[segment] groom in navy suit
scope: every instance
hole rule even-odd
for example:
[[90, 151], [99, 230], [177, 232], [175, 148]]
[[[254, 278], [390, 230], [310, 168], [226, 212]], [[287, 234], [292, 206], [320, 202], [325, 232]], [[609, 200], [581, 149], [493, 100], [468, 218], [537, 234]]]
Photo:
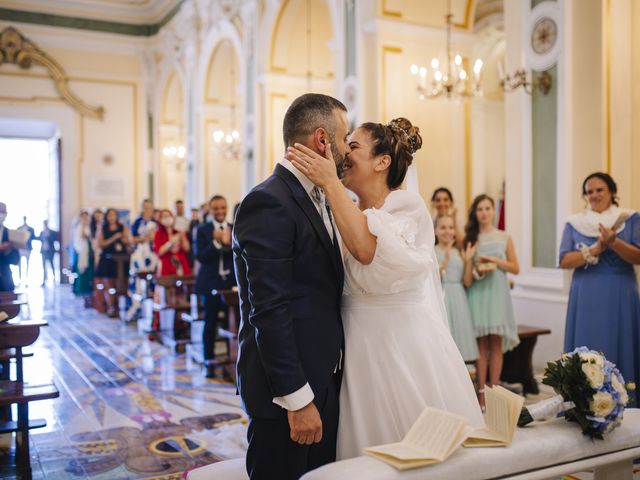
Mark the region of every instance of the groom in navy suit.
[[[283, 159], [270, 177], [247, 194], [238, 210], [233, 233], [233, 249], [241, 306], [241, 318], [237, 372], [238, 389], [249, 417], [247, 471], [252, 480], [295, 480], [308, 471], [335, 460], [343, 334], [340, 306], [343, 284], [343, 269], [338, 237], [322, 193], [287, 160]], [[347, 142], [348, 124], [345, 106], [335, 98], [319, 94], [306, 94], [294, 100], [285, 114], [283, 132], [285, 148], [298, 142], [325, 156], [328, 143], [337, 165], [341, 165], [349, 149]]]

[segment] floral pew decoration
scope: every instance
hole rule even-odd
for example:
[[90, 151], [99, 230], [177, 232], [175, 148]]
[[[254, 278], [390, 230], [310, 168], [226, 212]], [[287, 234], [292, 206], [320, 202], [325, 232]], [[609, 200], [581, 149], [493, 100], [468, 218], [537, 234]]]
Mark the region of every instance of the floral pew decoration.
[[519, 417], [518, 426], [522, 427], [534, 421], [546, 420], [563, 413], [567, 421], [579, 423], [583, 433], [591, 438], [601, 439], [622, 423], [624, 409], [629, 402], [628, 390], [636, 389], [632, 381], [626, 384], [621, 374], [614, 364], [606, 359], [602, 353], [590, 350], [586, 347], [578, 347], [572, 352], [563, 354], [559, 360], [547, 364], [542, 383], [551, 386], [557, 395], [551, 398], [523, 408]]

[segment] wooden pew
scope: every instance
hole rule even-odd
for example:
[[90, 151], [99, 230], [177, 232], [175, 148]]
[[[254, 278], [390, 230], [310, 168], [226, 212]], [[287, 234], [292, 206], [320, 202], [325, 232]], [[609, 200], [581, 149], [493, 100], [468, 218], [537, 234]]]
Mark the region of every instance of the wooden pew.
[[7, 420], [0, 422], [0, 433], [16, 432], [16, 465], [22, 479], [32, 479], [30, 460], [29, 437], [29, 429], [46, 427], [46, 422], [42, 420], [29, 420], [29, 402], [55, 398], [59, 397], [59, 392], [53, 383], [42, 385], [34, 385], [16, 381], [1, 380], [0, 385], [0, 407], [9, 407], [13, 404], [17, 404], [17, 421]]
[[[41, 327], [46, 326], [48, 322], [41, 320], [25, 320], [14, 319], [0, 324], [0, 349], [4, 349], [0, 355], [0, 361], [4, 362], [7, 367], [10, 360], [14, 360], [16, 364], [16, 379], [11, 379], [9, 375], [9, 369], [4, 367], [0, 387], [0, 433], [16, 432], [16, 455], [17, 465], [23, 479], [31, 479], [29, 443], [29, 429], [46, 427], [46, 422], [42, 420], [29, 420], [28, 402], [59, 397], [59, 393], [54, 384], [36, 385], [25, 383], [24, 379], [23, 358], [34, 355], [23, 353], [22, 348], [35, 342], [39, 335]], [[12, 421], [10, 408], [11, 404], [17, 404], [18, 421]]]
[[533, 367], [532, 363], [533, 351], [539, 335], [546, 335], [551, 333], [552, 330], [524, 325], [518, 325], [518, 333], [520, 340], [520, 344], [511, 351], [505, 353], [503, 357], [504, 361], [501, 376], [501, 380], [509, 383], [521, 383], [523, 386], [523, 392], [525, 395], [530, 393], [539, 394], [539, 388], [533, 374]]
[[27, 302], [19, 299], [12, 300], [0, 300], [0, 312], [5, 312], [8, 316], [7, 320], [17, 317], [20, 312], [22, 305], [26, 305]]
[[131, 296], [132, 304], [128, 313], [127, 311], [127, 320], [135, 319], [136, 311], [139, 307], [140, 312], [137, 318], [137, 324], [139, 333], [143, 334], [151, 331], [153, 316], [153, 298], [155, 287], [155, 277], [153, 273], [149, 272], [136, 272], [132, 274], [136, 287], [135, 291]]
[[[223, 343], [225, 347], [225, 353], [221, 355], [217, 351], [213, 365], [222, 367], [227, 378], [231, 381], [235, 382], [238, 345], [238, 332], [240, 316], [239, 309], [239, 300], [237, 287], [230, 289], [217, 291], [228, 305], [227, 328], [218, 328], [218, 333], [216, 339], [216, 343]], [[191, 325], [191, 342], [186, 346], [187, 353], [192, 359], [199, 363], [204, 363], [202, 339], [204, 324], [204, 316], [201, 309], [198, 309], [194, 299], [192, 294], [191, 311], [182, 313], [181, 318]]]
[[185, 351], [186, 345], [190, 339], [190, 331], [189, 324], [182, 319], [181, 314], [191, 310], [190, 296], [195, 285], [195, 276], [172, 276], [156, 276], [156, 287], [154, 295], [155, 299], [153, 306], [154, 313], [158, 311], [160, 322], [158, 335], [160, 342], [181, 353]]
[[14, 292], [0, 292], [0, 303], [3, 303], [8, 301], [17, 300], [19, 299], [19, 294]]

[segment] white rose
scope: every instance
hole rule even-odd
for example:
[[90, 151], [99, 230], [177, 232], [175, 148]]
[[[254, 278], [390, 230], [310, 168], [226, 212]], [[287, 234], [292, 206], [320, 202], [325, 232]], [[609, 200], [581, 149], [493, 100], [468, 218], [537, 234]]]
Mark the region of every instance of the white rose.
[[592, 353], [580, 353], [579, 356], [582, 360], [587, 362], [590, 363], [594, 363], [600, 367], [604, 367], [604, 361], [603, 359], [600, 355]]
[[581, 367], [589, 382], [592, 388], [596, 389], [601, 387], [604, 381], [604, 374], [601, 368], [595, 364], [587, 363], [583, 363]]
[[611, 380], [612, 386], [616, 392], [620, 395], [620, 402], [625, 406], [629, 399], [625, 386], [618, 380], [618, 378], [615, 374], [611, 374]]
[[601, 417], [605, 417], [610, 414], [613, 410], [615, 406], [615, 402], [610, 394], [606, 392], [599, 392], [594, 395], [592, 400], [590, 403], [590, 409], [596, 416]]

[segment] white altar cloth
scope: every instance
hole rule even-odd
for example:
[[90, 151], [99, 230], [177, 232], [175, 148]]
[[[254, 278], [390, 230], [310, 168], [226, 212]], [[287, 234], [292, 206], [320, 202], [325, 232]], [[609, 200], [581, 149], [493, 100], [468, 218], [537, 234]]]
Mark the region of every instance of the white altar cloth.
[[[454, 479], [477, 480], [505, 479], [520, 480], [539, 480], [590, 469], [596, 469], [595, 480], [632, 480], [632, 460], [640, 457], [640, 409], [626, 409], [623, 424], [602, 441], [590, 439], [582, 435], [578, 426], [559, 419], [534, 424], [516, 430], [512, 445], [508, 447], [482, 448], [459, 448], [445, 463], [404, 471], [400, 471], [372, 457], [364, 456], [333, 463], [307, 473], [301, 480], [450, 480]], [[217, 463], [196, 469], [189, 473], [187, 480], [209, 480], [213, 479], [246, 480], [245, 459], [241, 458]]]
[[543, 479], [597, 467], [601, 470], [599, 477], [614, 480], [632, 478], [632, 458], [640, 458], [640, 409], [626, 409], [622, 424], [603, 441], [590, 439], [581, 434], [578, 424], [571, 424], [560, 418], [527, 426], [516, 430], [512, 444], [508, 447], [482, 448], [460, 448], [442, 464], [404, 471], [400, 471], [372, 457], [363, 456], [326, 465], [303, 476], [302, 480], [353, 480], [357, 479], [378, 480], [447, 480], [456, 479], [485, 480], [502, 478], [517, 479]]

